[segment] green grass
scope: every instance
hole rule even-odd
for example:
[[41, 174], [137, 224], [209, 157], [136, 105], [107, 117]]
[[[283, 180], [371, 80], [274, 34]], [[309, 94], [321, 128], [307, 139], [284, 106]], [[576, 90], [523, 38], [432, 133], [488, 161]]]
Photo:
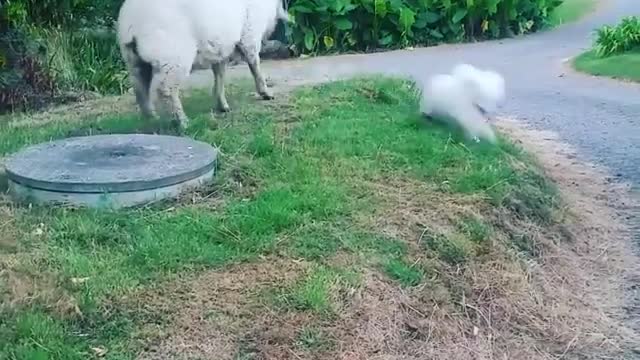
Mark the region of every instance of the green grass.
[[[135, 317], [103, 309], [112, 300], [176, 274], [186, 274], [254, 260], [267, 255], [297, 259], [304, 258], [316, 265], [295, 284], [275, 291], [274, 304], [290, 311], [306, 311], [324, 316], [334, 313], [342, 290], [357, 286], [357, 275], [326, 265], [336, 254], [347, 253], [378, 261], [390, 277], [409, 287], [421, 283], [422, 271], [399, 260], [408, 254], [408, 244], [355, 221], [384, 205], [369, 184], [392, 178], [428, 183], [436, 192], [478, 197], [490, 205], [506, 207], [535, 222], [546, 222], [555, 203], [555, 189], [534, 169], [528, 156], [503, 138], [497, 146], [464, 143], [462, 135], [422, 121], [412, 83], [391, 79], [361, 79], [299, 89], [289, 100], [273, 103], [257, 102], [247, 93], [247, 86], [228, 87], [235, 111], [212, 122], [209, 112], [210, 95], [196, 92], [184, 102], [192, 123], [186, 135], [219, 146], [224, 154], [215, 184], [199, 193], [203, 200], [192, 203], [187, 200], [119, 211], [54, 208], [16, 208], [14, 223], [21, 233], [19, 250], [32, 271], [56, 274], [58, 284], [73, 294], [86, 318], [82, 321], [57, 317], [36, 309], [23, 308], [1, 314], [7, 324], [26, 324], [18, 327], [1, 327], [0, 350], [11, 358], [26, 358], [20, 354], [43, 351], [52, 357], [61, 351], [69, 358], [84, 358], [91, 346], [110, 343], [109, 357], [126, 358], [131, 352], [128, 332]], [[0, 154], [6, 155], [34, 143], [75, 135], [136, 132], [147, 127], [137, 114], [114, 115], [108, 114], [76, 121], [69, 117], [24, 127], [0, 123]], [[482, 224], [473, 223], [451, 238], [436, 236], [426, 239], [420, 250], [429, 256], [457, 266], [473, 260], [478, 242], [488, 236]], [[71, 278], [88, 278], [83, 284], [70, 286]], [[31, 318], [40, 320], [42, 328], [36, 328]], [[42, 235], [32, 231], [42, 227]], [[74, 336], [78, 331], [88, 335]]]
[[435, 234], [435, 235], [427, 237], [425, 243], [427, 248], [431, 250], [437, 254], [441, 260], [452, 265], [461, 265], [468, 261], [473, 256], [474, 250], [473, 243], [468, 238], [455, 235], [448, 236], [441, 234]]
[[88, 349], [81, 347], [81, 342], [71, 336], [68, 328], [60, 322], [40, 312], [35, 311], [22, 313], [13, 319], [4, 319], [0, 326], [0, 331], [4, 344], [0, 341], [0, 359], [8, 355], [18, 359], [47, 359], [52, 358], [63, 359], [82, 359], [88, 355]]
[[319, 329], [311, 327], [303, 328], [298, 335], [296, 343], [299, 348], [305, 351], [314, 353], [318, 353], [324, 351], [329, 350], [334, 347], [334, 343], [333, 339], [329, 338], [328, 334]]
[[33, 37], [40, 39], [47, 50], [47, 62], [48, 70], [56, 81], [57, 86], [69, 91], [94, 91], [103, 94], [121, 94], [126, 91], [128, 74], [123, 70], [124, 66], [114, 33], [105, 30], [93, 33], [86, 31], [71, 31], [53, 28], [49, 29], [29, 27]]
[[478, 244], [483, 244], [490, 240], [491, 233], [492, 231], [489, 225], [483, 222], [482, 220], [475, 217], [465, 217], [458, 222], [458, 227], [461, 232], [466, 235], [468, 239]]
[[356, 287], [358, 284], [358, 278], [356, 274], [342, 270], [338, 270], [323, 266], [315, 266], [304, 276], [292, 285], [275, 289], [272, 295], [275, 306], [284, 311], [290, 310], [299, 311], [308, 311], [320, 315], [329, 317], [333, 315], [337, 309], [338, 303], [339, 293], [345, 289], [351, 287]]
[[384, 268], [385, 272], [392, 278], [396, 280], [404, 286], [415, 286], [419, 284], [422, 280], [424, 276], [424, 271], [418, 267], [414, 264], [409, 264], [402, 260], [398, 259], [389, 259]]
[[606, 57], [603, 58], [597, 57], [593, 51], [589, 51], [580, 55], [574, 59], [573, 64], [576, 70], [592, 75], [609, 77], [617, 79], [628, 80], [640, 82], [640, 51], [634, 51]]
[[562, 4], [552, 11], [553, 12], [549, 15], [548, 22], [549, 26], [554, 27], [579, 20], [588, 14], [594, 11], [599, 0], [563, 0]]

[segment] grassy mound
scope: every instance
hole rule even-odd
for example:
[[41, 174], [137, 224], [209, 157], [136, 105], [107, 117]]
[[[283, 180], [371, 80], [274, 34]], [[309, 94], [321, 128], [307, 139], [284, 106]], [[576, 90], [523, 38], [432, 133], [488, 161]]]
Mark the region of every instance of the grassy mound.
[[553, 27], [577, 21], [583, 18], [595, 10], [599, 0], [564, 0], [560, 5], [551, 11], [548, 21], [549, 25]]
[[640, 82], [640, 51], [634, 51], [603, 57], [597, 57], [593, 51], [589, 51], [582, 54], [574, 59], [573, 64], [576, 70], [589, 74], [597, 76], [604, 76], [619, 79]]
[[[609, 295], [618, 295], [617, 268], [599, 257], [616, 249], [613, 245], [591, 257], [590, 253], [601, 246], [598, 236], [576, 237], [581, 225], [560, 199], [558, 191], [526, 152], [503, 138], [497, 147], [460, 143], [460, 135], [422, 121], [412, 83], [389, 79], [363, 79], [304, 88], [274, 102], [256, 102], [249, 94], [249, 85], [229, 88], [235, 112], [212, 120], [209, 95], [197, 92], [184, 103], [193, 121], [187, 135], [219, 146], [224, 154], [216, 184], [175, 201], [118, 212], [65, 208], [54, 209], [14, 207], [5, 201], [0, 222], [2, 308], [0, 312], [0, 353], [12, 358], [47, 358], [84, 359], [95, 356], [115, 359], [142, 358], [294, 359], [399, 358], [598, 358], [623, 355], [627, 348], [627, 332], [611, 314]], [[28, 144], [72, 135], [140, 131], [146, 127], [131, 105], [109, 102], [109, 110], [90, 108], [3, 121], [0, 130], [0, 152], [6, 155]]]

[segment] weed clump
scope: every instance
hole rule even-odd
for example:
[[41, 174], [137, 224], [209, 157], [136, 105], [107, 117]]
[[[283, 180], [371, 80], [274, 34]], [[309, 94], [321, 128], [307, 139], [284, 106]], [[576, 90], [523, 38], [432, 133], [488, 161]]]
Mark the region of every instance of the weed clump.
[[439, 259], [451, 265], [462, 265], [472, 258], [473, 252], [473, 247], [465, 237], [457, 235], [452, 235], [448, 236], [443, 234], [426, 234], [424, 237], [425, 246], [430, 250], [434, 252]]
[[384, 267], [384, 271], [388, 274], [387, 275], [396, 280], [402, 285], [406, 287], [416, 286], [420, 284], [424, 276], [424, 271], [418, 267], [417, 268], [416, 264], [411, 265], [400, 259], [391, 259], [387, 261]]

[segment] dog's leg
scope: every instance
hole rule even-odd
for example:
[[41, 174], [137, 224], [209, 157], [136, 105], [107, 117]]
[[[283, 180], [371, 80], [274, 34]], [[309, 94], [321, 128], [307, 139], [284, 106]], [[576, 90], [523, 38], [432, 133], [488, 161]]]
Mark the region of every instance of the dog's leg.
[[455, 109], [453, 109], [451, 114], [453, 119], [464, 131], [468, 138], [477, 142], [481, 139], [485, 139], [491, 143], [495, 143], [496, 139], [495, 134], [491, 126], [487, 121], [481, 110], [474, 104], [469, 104], [465, 106], [460, 106]]

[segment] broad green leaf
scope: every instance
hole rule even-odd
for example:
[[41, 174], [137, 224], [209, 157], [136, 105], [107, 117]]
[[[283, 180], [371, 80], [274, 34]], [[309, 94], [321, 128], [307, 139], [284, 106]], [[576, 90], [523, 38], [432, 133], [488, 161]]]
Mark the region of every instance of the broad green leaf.
[[350, 46], [355, 46], [357, 44], [357, 40], [354, 37], [352, 33], [348, 33], [350, 34], [347, 34], [346, 38], [345, 38], [347, 42], [348, 42]]
[[410, 30], [412, 25], [415, 23], [415, 12], [414, 12], [410, 9], [406, 7], [402, 7], [400, 11], [400, 17], [399, 15], [400, 24], [403, 29], [405, 32]]
[[403, 8], [404, 7], [404, 3], [403, 0], [388, 0], [390, 7], [390, 11], [395, 13], [399, 13], [402, 7]]
[[458, 23], [466, 16], [468, 12], [467, 9], [458, 9], [454, 15], [452, 19], [453, 24], [454, 23]]
[[391, 44], [393, 41], [393, 37], [390, 33], [379, 40], [379, 44], [385, 46]]
[[345, 13], [349, 12], [359, 7], [355, 4], [348, 4], [350, 5], [346, 5], [343, 11]]
[[375, 10], [375, 15], [379, 17], [384, 18], [388, 12], [386, 0], [375, 0], [375, 6], [374, 4]]
[[500, 1], [501, 0], [487, 0], [486, 7], [487, 15], [493, 15], [497, 13], [497, 7]]
[[324, 44], [327, 49], [331, 49], [334, 45], [334, 40], [332, 37], [328, 36], [324, 36], [323, 40]]
[[352, 22], [345, 17], [343, 17], [335, 20], [334, 24], [337, 29], [342, 30], [348, 30], [352, 29], [353, 25]]
[[305, 36], [304, 41], [306, 49], [310, 51], [313, 50], [314, 47], [315, 37], [313, 33], [314, 32], [308, 31], [305, 34]]
[[418, 17], [415, 22], [413, 26], [418, 29], [424, 29], [427, 25], [427, 23], [424, 17]]
[[424, 12], [424, 17], [425, 19], [428, 24], [432, 24], [435, 23], [441, 19], [441, 15], [437, 13], [429, 11], [425, 11], [427, 12]]
[[430, 33], [430, 35], [438, 39], [440, 39], [444, 38], [444, 36], [440, 31], [436, 30], [431, 30]]

